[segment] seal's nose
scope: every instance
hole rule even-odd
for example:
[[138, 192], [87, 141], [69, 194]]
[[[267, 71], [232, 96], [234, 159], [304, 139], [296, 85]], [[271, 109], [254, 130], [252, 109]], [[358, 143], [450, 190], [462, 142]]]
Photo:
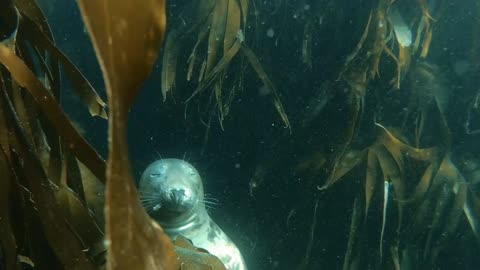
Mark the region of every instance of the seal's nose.
[[173, 189], [171, 190], [171, 194], [170, 196], [173, 203], [180, 205], [184, 199], [185, 197], [185, 190], [183, 189]]

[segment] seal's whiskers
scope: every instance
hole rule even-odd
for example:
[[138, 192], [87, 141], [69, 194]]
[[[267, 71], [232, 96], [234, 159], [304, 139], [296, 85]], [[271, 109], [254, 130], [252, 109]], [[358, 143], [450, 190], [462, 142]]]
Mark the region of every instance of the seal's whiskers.
[[156, 207], [159, 203], [158, 196], [149, 195], [147, 196], [142, 196], [140, 197], [140, 201], [143, 207], [149, 212], [153, 211], [155, 206]]
[[216, 205], [205, 204], [204, 202], [204, 205], [207, 210], [216, 209]]
[[216, 206], [214, 205], [219, 205], [219, 200], [214, 198], [204, 197], [206, 198], [202, 198], [204, 199], [202, 200], [204, 204], [212, 205]]
[[139, 192], [141, 196], [149, 195], [154, 196], [158, 196], [158, 192], [153, 192], [141, 191]]
[[154, 202], [158, 201], [158, 197], [144, 198], [141, 197], [140, 200], [142, 202], [148, 203], [149, 202]]
[[158, 203], [158, 201], [160, 200], [152, 198], [150, 199], [140, 199], [140, 200], [144, 206], [145, 205], [154, 203]]
[[143, 207], [147, 210], [148, 213], [154, 212], [153, 211], [160, 207], [159, 203], [155, 202], [152, 202], [148, 203], [142, 203]]
[[159, 160], [162, 160], [163, 159], [161, 154], [157, 151], [155, 151], [157, 155]]
[[219, 200], [213, 197], [209, 194], [204, 194], [203, 202], [204, 200], [204, 202], [208, 202], [218, 204], [219, 202]]
[[140, 198], [140, 203], [141, 201], [142, 205], [154, 204], [159, 202], [159, 199], [157, 198], [151, 197], [153, 198]]
[[219, 205], [219, 201], [217, 199], [209, 198], [204, 198], [202, 202], [203, 202], [203, 204], [207, 210], [216, 209], [216, 206]]
[[207, 213], [210, 213], [209, 210], [213, 210], [217, 209], [213, 206], [211, 206], [205, 205], [205, 209], [207, 210]]

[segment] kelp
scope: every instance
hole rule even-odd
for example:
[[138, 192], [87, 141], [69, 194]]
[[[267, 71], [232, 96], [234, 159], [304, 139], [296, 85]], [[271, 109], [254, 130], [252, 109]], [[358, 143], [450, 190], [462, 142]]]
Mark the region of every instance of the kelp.
[[[394, 80], [394, 87], [400, 89], [400, 83], [409, 70], [411, 59], [411, 55], [415, 53], [414, 49], [410, 48], [412, 44], [411, 33], [409, 28], [402, 16], [397, 7], [398, 3], [394, 1], [383, 0], [379, 0], [376, 7], [371, 10], [361, 37], [353, 52], [347, 56], [343, 67], [339, 74], [337, 81], [346, 81], [349, 86], [351, 110], [351, 123], [344, 133], [345, 138], [342, 144], [338, 146], [332, 166], [332, 172], [322, 189], [327, 188], [335, 181], [336, 170], [354, 139], [360, 127], [360, 120], [362, 119], [365, 108], [365, 98], [370, 81], [380, 74], [381, 57], [385, 54], [389, 55], [396, 65], [396, 76]], [[398, 56], [396, 56], [390, 47], [392, 31], [395, 33], [395, 39], [398, 49]], [[425, 1], [419, 1], [424, 16], [429, 13]], [[417, 35], [415, 41], [420, 42], [422, 37]], [[426, 42], [423, 47], [427, 49], [430, 43]], [[427, 32], [431, 34], [431, 28]]]
[[[438, 261], [438, 254], [448, 245], [447, 241], [466, 217], [473, 234], [478, 235], [476, 221], [480, 212], [476, 209], [477, 196], [469, 183], [457, 174], [446, 175], [447, 170], [458, 171], [450, 158], [452, 154], [452, 135], [447, 122], [448, 104], [448, 85], [435, 63], [435, 59], [427, 59], [435, 30], [433, 24], [443, 18], [438, 11], [438, 7], [444, 5], [445, 1], [395, 1], [380, 0], [372, 2], [372, 8], [362, 13], [363, 23], [358, 42], [346, 56], [336, 81], [328, 81], [328, 87], [334, 92], [346, 92], [337, 109], [348, 115], [345, 120], [318, 113], [313, 108], [318, 107], [321, 112], [334, 99], [323, 91], [318, 97], [313, 89], [300, 103], [300, 116], [291, 125], [300, 124], [294, 136], [273, 141], [250, 179], [250, 196], [261, 194], [257, 189], [268, 180], [276, 181], [284, 172], [289, 177], [307, 179], [303, 184], [307, 190], [329, 189], [342, 179], [359, 178], [352, 176], [353, 171], [364, 173], [356, 199], [344, 269], [382, 268], [395, 269], [409, 269]], [[312, 27], [309, 12], [317, 11], [309, 5], [307, 9], [295, 13], [303, 28], [303, 34], [288, 36], [289, 43], [296, 43], [299, 48], [295, 65], [290, 71], [296, 70], [301, 62], [309, 71], [318, 63], [312, 62], [312, 55], [316, 52], [310, 47], [314, 38], [310, 35], [322, 26]], [[313, 1], [278, 1], [272, 4], [271, 16], [276, 16], [288, 4], [305, 8], [304, 3], [313, 4]], [[344, 129], [335, 134], [336, 139], [315, 140], [316, 131], [324, 128], [328, 134], [335, 125], [343, 125]], [[472, 131], [470, 118], [478, 114], [478, 99], [474, 98], [469, 103], [465, 127], [468, 134]], [[378, 222], [379, 228], [373, 245], [376, 252], [371, 257], [363, 258], [372, 241], [366, 236]], [[212, 88], [217, 98], [219, 90], [212, 84], [222, 80], [223, 73], [212, 79], [204, 77], [202, 82]], [[408, 222], [422, 224], [414, 229], [415, 233], [408, 235]], [[270, 23], [261, 12], [255, 12], [255, 18], [263, 23]], [[373, 129], [380, 134], [371, 143], [368, 133]], [[246, 34], [249, 45], [262, 39]], [[287, 46], [281, 43], [283, 37], [275, 39], [275, 46]], [[418, 237], [419, 248], [415, 247], [414, 234]], [[325, 6], [332, 5], [334, 1], [321, 1]], [[322, 33], [338, 30], [333, 27]], [[351, 37], [351, 33], [345, 33], [344, 38]], [[202, 87], [196, 95], [207, 89]]]
[[[376, 8], [372, 9], [362, 36], [354, 52], [347, 57], [344, 67], [340, 75], [341, 78], [345, 73], [346, 79], [351, 78], [350, 72], [363, 72], [368, 74], [368, 76], [353, 76], [353, 78], [364, 78], [362, 83], [368, 83], [368, 79], [379, 75], [381, 57], [385, 52], [396, 64], [397, 75], [394, 80], [396, 88], [400, 88], [400, 83], [403, 77], [408, 71], [411, 56], [417, 52], [418, 44], [422, 43], [422, 50], [421, 57], [425, 58], [428, 53], [432, 36], [432, 31], [430, 24], [432, 19], [426, 1], [419, 0], [418, 5], [421, 9], [420, 23], [418, 23], [418, 33], [413, 41], [410, 27], [405, 20], [397, 6], [401, 6], [402, 2], [382, 0], [379, 0]], [[395, 40], [397, 45], [398, 55], [395, 55], [391, 48], [390, 43]], [[391, 39], [392, 30], [396, 39]], [[425, 36], [421, 35], [425, 27]], [[360, 59], [355, 63], [354, 58]], [[358, 84], [359, 82], [353, 82], [351, 83]]]
[[[177, 240], [175, 249], [168, 237], [154, 220], [150, 218], [141, 204], [133, 181], [127, 156], [126, 139], [126, 118], [128, 110], [131, 105], [143, 82], [149, 74], [155, 60], [157, 49], [162, 41], [165, 30], [166, 21], [164, 1], [135, 3], [112, 1], [103, 6], [96, 3], [81, 1], [80, 5], [83, 17], [92, 37], [98, 58], [101, 64], [107, 88], [112, 116], [109, 121], [109, 156], [107, 174], [106, 197], [106, 240], [108, 244], [108, 254], [107, 265], [108, 269], [225, 269], [223, 265], [216, 257], [203, 255], [191, 245], [186, 245], [186, 240]], [[126, 20], [140, 10], [145, 16], [143, 20], [135, 23], [130, 23]], [[131, 67], [136, 70], [135, 76], [129, 75]], [[98, 13], [107, 13], [106, 17], [100, 17]], [[119, 59], [114, 56], [118, 53], [124, 56]], [[122, 26], [121, 32], [115, 27]], [[104, 28], [103, 25], [116, 26]], [[126, 226], [117, 226], [122, 223]]]
[[[158, 49], [162, 41], [166, 26], [165, 1], [142, 2], [118, 1], [93, 2], [88, 1], [79, 1], [82, 16], [91, 36], [103, 73], [107, 91], [111, 116], [109, 120], [109, 156], [107, 168], [106, 197], [106, 239], [108, 251], [107, 256], [107, 269], [179, 269], [172, 243], [161, 227], [150, 218], [140, 203], [137, 191], [134, 184], [127, 155], [127, 144], [126, 135], [127, 113], [156, 59]], [[142, 17], [134, 16], [142, 13]], [[131, 22], [130, 18], [137, 18]], [[134, 75], [130, 70], [135, 70]]]
[[177, 58], [177, 51], [178, 49], [173, 41], [178, 37], [176, 31], [172, 31], [168, 37], [166, 38], [165, 45], [163, 60], [162, 65], [163, 69], [161, 81], [163, 82], [161, 87], [162, 91], [163, 99], [165, 101], [167, 96], [167, 92], [171, 90], [175, 83], [176, 72]]
[[465, 132], [470, 135], [476, 134], [480, 133], [480, 128], [476, 126], [480, 115], [480, 91], [478, 91], [478, 92], [475, 96], [469, 103], [467, 107], [466, 118], [464, 125]]
[[73, 89], [76, 93], [83, 101], [92, 116], [98, 116], [107, 120], [106, 104], [96, 92], [88, 80], [83, 75], [53, 43], [48, 37], [43, 34], [34, 21], [25, 16], [20, 26], [20, 38], [24, 35], [26, 40], [36, 40], [35, 47], [36, 45], [39, 50], [48, 52], [53, 57], [58, 60], [58, 62], [64, 66], [64, 70], [67, 76], [73, 83]]
[[[80, 3], [82, 12], [93, 38], [105, 76], [112, 109], [111, 130], [111, 141], [107, 188], [107, 238], [105, 243], [103, 230], [103, 184], [105, 180], [105, 164], [103, 160], [79, 132], [75, 125], [65, 114], [59, 104], [61, 86], [59, 76], [60, 64], [65, 68], [65, 72], [78, 96], [84, 101], [91, 115], [106, 118], [106, 106], [88, 81], [61, 51], [56, 47], [47, 21], [34, 1], [18, 1], [18, 6], [11, 4], [10, 8], [14, 11], [6, 14], [19, 17], [16, 30], [5, 45], [0, 44], [0, 91], [0, 137], [2, 188], [0, 236], [0, 246], [7, 270], [20, 269], [22, 263], [38, 268], [94, 269], [110, 268], [164, 269], [188, 269], [226, 269], [217, 258], [191, 246], [177, 246], [175, 251], [171, 242], [156, 223], [150, 219], [141, 206], [124, 156], [125, 146], [125, 121], [123, 117], [152, 66], [165, 29], [165, 9], [163, 1], [158, 1], [154, 7], [144, 4], [143, 9], [152, 11], [147, 19], [126, 24], [129, 12], [134, 11], [126, 2], [121, 5], [112, 2], [111, 16], [104, 20], [120, 19], [120, 25], [137, 29], [150, 28], [148, 37], [143, 35], [144, 31], [134, 31], [146, 40], [140, 44], [115, 29], [102, 29], [96, 20], [90, 20], [89, 15], [102, 10], [89, 3]], [[123, 44], [121, 61], [138, 68], [138, 77], [124, 76], [129, 69], [111, 69], [117, 66], [109, 56], [109, 43], [103, 31], [113, 32], [115, 44]], [[138, 256], [124, 256], [127, 249]], [[27, 226], [19, 228], [14, 225], [23, 223]], [[12, 212], [14, 206], [23, 212]], [[139, 232], [132, 239], [134, 228]], [[135, 42], [123, 42], [124, 37]], [[51, 247], [44, 250], [45, 243]], [[125, 223], [130, 226], [117, 226]]]
[[[0, 157], [0, 173], [4, 179], [2, 182], [2, 187], [0, 195], [0, 214], [2, 217], [2, 223], [0, 226], [0, 242], [2, 249], [2, 258], [4, 261], [4, 265], [5, 269], [19, 269], [19, 262], [17, 259], [17, 254], [16, 250], [17, 248], [16, 239], [13, 230], [10, 212], [10, 208], [11, 196], [12, 191], [14, 182], [12, 180], [13, 178], [11, 174], [10, 168], [8, 168], [7, 156], [2, 146]], [[3, 111], [0, 111], [4, 116]], [[4, 127], [3, 125], [0, 127]]]
[[402, 129], [406, 130], [409, 120], [415, 122], [414, 133], [414, 139], [416, 148], [427, 142], [421, 139], [426, 128], [430, 122], [440, 122], [443, 127], [442, 130], [446, 130], [445, 116], [448, 109], [448, 105], [451, 95], [447, 85], [447, 81], [444, 75], [439, 68], [439, 67], [425, 61], [419, 61], [412, 66], [408, 76], [410, 77], [408, 82], [409, 98], [407, 110], [403, 119]]
[[[208, 105], [204, 110], [208, 112], [209, 119], [216, 115], [222, 128], [224, 120], [230, 109], [231, 101], [237, 94], [238, 87], [243, 86], [242, 80], [243, 74], [243, 59], [234, 62], [235, 58], [245, 57], [247, 61], [265, 86], [273, 93], [272, 98], [274, 107], [280, 116], [287, 128], [291, 128], [287, 115], [282, 103], [280, 94], [272, 81], [265, 71], [260, 61], [253, 51], [248, 47], [245, 38], [249, 8], [249, 0], [228, 0], [224, 1], [216, 0], [203, 0], [194, 2], [185, 6], [181, 13], [196, 11], [192, 21], [172, 20], [170, 31], [167, 35], [163, 57], [162, 80], [162, 92], [165, 101], [167, 93], [171, 91], [177, 79], [179, 81], [177, 70], [181, 69], [183, 64], [176, 59], [186, 50], [189, 55], [185, 68], [188, 82], [192, 82], [193, 74], [198, 74], [198, 82], [193, 92], [184, 100], [187, 104], [208, 89], [212, 91], [215, 101], [213, 105], [209, 97]], [[197, 39], [192, 49], [184, 48], [180, 45], [186, 42], [190, 35], [196, 33]], [[232, 85], [222, 84], [223, 79], [228, 77], [236, 82]], [[202, 52], [202, 47], [206, 47], [206, 52]]]
[[[46, 237], [49, 242], [56, 244], [52, 247], [57, 257], [67, 269], [95, 269], [93, 262], [87, 256], [84, 250], [90, 248], [78, 240], [72, 230], [75, 231], [75, 227], [70, 227], [68, 222], [64, 222], [69, 219], [62, 212], [60, 203], [55, 200], [55, 189], [53, 189], [44, 171], [41, 163], [32, 150], [26, 139], [18, 120], [16, 119], [12, 104], [8, 102], [9, 98], [6, 92], [3, 90], [2, 102], [2, 106], [8, 110], [7, 115], [13, 124], [13, 132], [17, 141], [14, 141], [12, 146], [17, 150], [12, 153], [12, 158], [10, 166], [12, 172], [20, 173], [14, 177], [22, 179], [29, 184], [33, 196], [35, 207], [39, 213]], [[22, 156], [23, 163], [18, 162]], [[64, 247], [69, 246], [69, 248]]]
[[78, 132], [67, 117], [62, 111], [55, 98], [43, 85], [30, 70], [13, 52], [7, 48], [3, 47], [0, 53], [0, 60], [10, 71], [13, 77], [21, 86], [30, 91], [30, 93], [42, 109], [46, 116], [55, 127], [56, 131], [63, 139], [70, 150], [84, 163], [94, 172], [99, 179], [103, 179], [104, 172], [103, 161], [96, 151]]
[[[341, 5], [333, 1], [273, 1], [270, 12], [263, 13], [260, 1], [236, 0], [202, 0], [178, 4], [179, 14], [171, 14], [162, 54], [161, 92], [165, 102], [170, 95], [180, 95], [187, 105], [194, 103], [200, 118], [207, 116], [205, 141], [209, 138], [212, 119], [218, 118], [221, 129], [235, 101], [245, 87], [248, 68], [268, 90], [274, 106], [287, 128], [298, 126], [293, 135], [273, 142], [250, 184], [250, 195], [261, 196], [256, 190], [283, 159], [280, 168], [305, 175], [305, 189], [326, 192], [352, 177], [352, 172], [362, 172], [364, 177], [356, 177], [353, 210], [343, 269], [399, 269], [432, 268], [465, 221], [471, 229], [465, 232], [479, 239], [480, 201], [469, 180], [463, 177], [452, 156], [452, 142], [446, 119], [447, 107], [432, 91], [446, 90], [432, 59], [427, 59], [437, 35], [436, 22], [444, 19], [428, 1], [398, 1], [378, 0], [359, 13], [358, 41], [334, 59], [345, 59], [339, 71], [330, 71], [337, 80], [319, 74], [318, 38], [337, 31], [332, 24], [322, 24], [322, 19]], [[40, 9], [33, 0], [16, 0], [0, 10], [0, 14], [16, 22], [14, 6], [18, 9], [18, 33], [5, 41], [0, 49], [0, 186], [0, 253], [7, 270], [20, 269], [26, 264], [39, 269], [68, 268], [103, 269], [108, 249], [108, 268], [137, 269], [225, 269], [217, 259], [183, 239], [172, 245], [160, 227], [149, 218], [139, 204], [126, 152], [126, 117], [157, 56], [165, 29], [165, 3], [161, 1], [128, 3], [124, 1], [79, 1], [81, 12], [93, 41], [106, 83], [110, 109], [109, 136], [110, 148], [106, 192], [107, 241], [103, 242], [103, 198], [106, 163], [87, 142], [63, 112], [59, 104], [62, 89], [59, 78], [62, 71], [71, 82], [74, 90], [92, 116], [106, 117], [106, 106], [87, 80], [56, 46], [49, 26]], [[300, 34], [290, 33], [287, 27], [277, 32], [272, 44], [279, 48], [298, 47], [297, 62], [290, 67], [272, 68], [277, 62], [268, 60], [282, 50], [269, 52], [270, 48], [261, 48], [262, 34], [259, 27], [270, 17], [288, 17], [287, 6], [297, 8], [294, 15]], [[296, 99], [302, 92], [285, 94], [281, 78], [275, 77], [277, 70], [310, 74], [298, 78], [320, 77], [321, 88], [311, 90], [312, 95]], [[478, 133], [475, 123], [479, 109], [478, 95], [469, 102], [465, 127], [468, 134]], [[307, 267], [314, 255], [314, 232], [318, 204], [316, 200], [310, 237], [302, 266]], [[384, 114], [390, 105], [398, 104], [409, 109], [393, 111], [401, 123], [390, 121]], [[285, 102], [290, 106], [305, 106], [299, 117], [287, 118]], [[308, 134], [313, 127], [334, 134], [325, 139], [317, 133]], [[334, 40], [351, 42], [351, 33], [338, 33]], [[275, 146], [287, 157], [275, 157], [270, 150]], [[337, 111], [346, 116], [339, 121], [329, 113]], [[378, 137], [367, 138], [368, 129], [377, 131]], [[316, 88], [318, 81], [304, 84]], [[323, 118], [336, 119], [327, 125]], [[385, 101], [396, 94], [394, 103]], [[407, 106], [397, 97], [406, 97]], [[431, 129], [442, 128], [432, 136]]]
[[[377, 124], [383, 134], [379, 137], [378, 142], [367, 149], [368, 153], [365, 157], [367, 163], [365, 175], [363, 200], [355, 201], [348, 247], [345, 257], [344, 269], [358, 269], [358, 262], [362, 252], [354, 249], [361, 246], [366, 236], [358, 235], [359, 231], [365, 231], [367, 226], [372, 223], [370, 209], [374, 197], [380, 193], [382, 197], [381, 229], [378, 233], [380, 247], [378, 251], [380, 262], [385, 263], [389, 260], [400, 269], [407, 266], [405, 261], [401, 262], [398, 253], [417, 253], [417, 260], [413, 264], [419, 266], [435, 262], [440, 252], [448, 245], [448, 241], [454, 234], [463, 215], [467, 219], [473, 234], [478, 238], [478, 216], [480, 212], [477, 204], [478, 199], [468, 186], [467, 182], [452, 162], [448, 153], [437, 147], [420, 149], [408, 145], [381, 125]], [[394, 239], [384, 243], [385, 226], [396, 226]], [[415, 176], [410, 171], [417, 166], [426, 167], [413, 186], [410, 179]], [[386, 224], [387, 214], [393, 210], [398, 213], [397, 218], [388, 218], [389, 222]], [[359, 217], [359, 201], [364, 207], [363, 215]], [[412, 247], [420, 245], [424, 247], [420, 251]], [[386, 258], [381, 254], [386, 255], [386, 251], [391, 251]], [[390, 205], [393, 201], [397, 205]], [[406, 233], [407, 237], [401, 238]], [[359, 224], [362, 219], [363, 225]]]
[[180, 269], [193, 270], [226, 270], [226, 269], [222, 262], [216, 257], [212, 255], [205, 250], [195, 247], [191, 242], [191, 241], [181, 236], [178, 236], [175, 241], [175, 249], [177, 256], [178, 265], [182, 265]]
[[[25, 264], [41, 268], [56, 267], [71, 269], [98, 269], [104, 262], [103, 232], [88, 207], [83, 191], [76, 158], [84, 161], [87, 165], [86, 170], [90, 170], [97, 176], [92, 178], [104, 179], [104, 161], [77, 131], [59, 105], [60, 88], [59, 63], [66, 65], [72, 78], [84, 78], [73, 65], [52, 43], [53, 39], [44, 16], [34, 1], [12, 2], [10, 7], [18, 20], [17, 28], [14, 36], [5, 45], [0, 43], [0, 109], [0, 138], [2, 178], [0, 184], [5, 194], [2, 199], [1, 249], [7, 251], [7, 261], [4, 269], [19, 269]], [[102, 108], [101, 100], [90, 85], [89, 90]], [[81, 80], [74, 80], [73, 85], [78, 89], [82, 88]], [[49, 47], [37, 46], [41, 44], [49, 44]]]

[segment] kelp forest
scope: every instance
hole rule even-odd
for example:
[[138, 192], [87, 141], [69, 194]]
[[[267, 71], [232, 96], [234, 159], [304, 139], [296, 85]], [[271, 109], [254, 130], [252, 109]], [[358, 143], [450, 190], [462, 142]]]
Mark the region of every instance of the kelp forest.
[[[241, 250], [249, 269], [338, 269], [349, 270], [478, 269], [480, 259], [480, 1], [426, 0], [135, 0], [51, 0], [0, 0], [0, 270], [32, 269], [227, 269], [217, 257], [180, 236], [173, 242], [144, 209], [137, 190], [138, 175], [154, 158], [171, 157], [190, 159], [200, 171], [208, 193], [219, 201], [209, 212]], [[56, 18], [67, 10], [74, 10], [82, 27], [72, 32]], [[56, 34], [61, 28], [85, 42], [70, 41]], [[94, 120], [104, 131], [87, 127]], [[76, 112], [86, 116], [75, 120]], [[76, 47], [78, 54], [66, 53]]]

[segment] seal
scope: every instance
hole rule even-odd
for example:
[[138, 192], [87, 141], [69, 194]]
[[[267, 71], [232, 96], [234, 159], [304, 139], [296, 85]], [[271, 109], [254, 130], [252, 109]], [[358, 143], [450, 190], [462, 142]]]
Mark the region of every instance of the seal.
[[189, 163], [183, 160], [177, 159], [160, 159], [149, 165], [142, 174], [139, 184], [140, 197], [143, 205], [152, 218], [156, 220], [173, 241], [177, 236], [181, 235], [191, 240], [195, 246], [202, 248], [206, 250], [220, 259], [228, 270], [247, 270], [246, 265], [240, 251], [233, 242], [210, 217], [207, 212], [205, 205], [205, 199], [202, 180], [197, 170]]

